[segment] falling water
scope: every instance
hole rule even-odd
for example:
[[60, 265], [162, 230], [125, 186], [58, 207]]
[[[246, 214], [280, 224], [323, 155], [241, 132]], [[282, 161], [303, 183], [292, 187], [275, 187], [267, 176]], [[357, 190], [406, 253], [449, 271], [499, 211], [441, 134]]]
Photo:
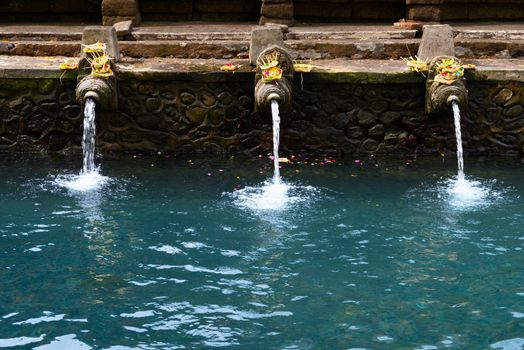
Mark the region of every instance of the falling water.
[[458, 172], [458, 180], [461, 181], [465, 180], [464, 169], [463, 153], [462, 140], [461, 132], [460, 117], [460, 110], [458, 105], [454, 100], [452, 103], [452, 108], [454, 116], [455, 131], [457, 146], [457, 150]]
[[458, 170], [457, 179], [450, 182], [447, 190], [450, 196], [449, 198], [449, 202], [455, 209], [471, 209], [481, 205], [485, 205], [488, 197], [493, 194], [489, 187], [486, 187], [479, 181], [465, 179], [464, 169], [463, 152], [460, 118], [460, 110], [457, 102], [453, 101], [452, 104], [452, 108], [454, 116], [455, 131], [457, 146], [457, 154]]
[[273, 131], [273, 147], [274, 167], [274, 171], [273, 182], [276, 184], [282, 183], [281, 182], [279, 167], [279, 141], [280, 125], [279, 106], [278, 101], [272, 99], [271, 104], [272, 117]]
[[100, 188], [109, 181], [109, 178], [100, 174], [94, 163], [95, 143], [95, 136], [96, 132], [95, 127], [95, 110], [96, 104], [93, 99], [87, 98], [84, 109], [83, 138], [82, 136], [83, 159], [83, 165], [81, 173], [78, 175], [59, 175], [54, 181], [60, 186], [76, 192], [83, 192], [96, 190]]
[[95, 110], [96, 104], [94, 100], [90, 98], [87, 98], [84, 109], [83, 137], [82, 139], [83, 155], [83, 164], [82, 173], [87, 174], [95, 171], [94, 157], [95, 145], [95, 136], [96, 132], [95, 125]]

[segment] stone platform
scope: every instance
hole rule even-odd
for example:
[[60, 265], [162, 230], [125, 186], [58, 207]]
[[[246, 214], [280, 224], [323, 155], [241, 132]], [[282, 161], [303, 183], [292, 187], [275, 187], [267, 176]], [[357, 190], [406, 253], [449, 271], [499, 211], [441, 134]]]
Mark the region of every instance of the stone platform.
[[[195, 81], [240, 81], [250, 82], [254, 81], [255, 68], [250, 65], [248, 60], [244, 59], [227, 60], [221, 59], [187, 59], [165, 58], [139, 59], [125, 58], [116, 64], [115, 72], [118, 76], [123, 78], [151, 78], [163, 80], [186, 77]], [[300, 75], [306, 81], [346, 82], [373, 83], [412, 83], [421, 82], [425, 79], [419, 74], [410, 71], [403, 60], [374, 60], [328, 59], [311, 61], [312, 68], [311, 72], [294, 74], [300, 79]], [[76, 77], [76, 71], [64, 71], [59, 69], [60, 63], [67, 59], [74, 62], [78, 60], [63, 56], [43, 57], [21, 56], [0, 56], [0, 78], [37, 79], [49, 78], [54, 79], [70, 79]], [[486, 81], [507, 81], [524, 82], [524, 58], [522, 59], [479, 59], [466, 61], [476, 65], [476, 70], [466, 71], [467, 80]], [[221, 65], [232, 63], [240, 65], [236, 72], [224, 72], [220, 70]]]
[[[118, 89], [118, 110], [97, 112], [97, 148], [103, 152], [241, 153], [263, 156], [272, 150], [271, 116], [254, 111], [255, 70], [247, 60], [251, 24], [213, 24], [181, 23], [173, 25], [146, 23], [120, 38], [119, 45], [124, 57], [115, 67]], [[294, 74], [292, 111], [282, 114], [281, 137], [282, 154], [319, 154], [342, 155], [373, 154], [442, 154], [454, 152], [455, 144], [453, 123], [449, 113], [427, 115], [424, 111], [425, 77], [409, 71], [400, 57], [414, 55], [418, 49], [420, 32], [400, 30], [388, 25], [333, 25], [300, 25], [287, 29], [285, 42], [295, 50], [296, 57], [311, 59], [312, 72]], [[10, 26], [2, 25], [0, 32], [0, 150], [32, 152], [76, 152], [80, 150], [82, 132], [82, 111], [75, 99], [76, 71], [60, 71], [59, 64], [66, 58], [77, 60], [83, 25], [46, 25]], [[465, 154], [497, 154], [524, 155], [524, 86], [523, 23], [476, 25], [454, 24], [456, 54], [466, 62], [477, 64], [477, 69], [466, 72], [469, 102], [462, 119]], [[227, 63], [239, 64], [240, 68], [234, 72], [222, 72], [219, 67]]]

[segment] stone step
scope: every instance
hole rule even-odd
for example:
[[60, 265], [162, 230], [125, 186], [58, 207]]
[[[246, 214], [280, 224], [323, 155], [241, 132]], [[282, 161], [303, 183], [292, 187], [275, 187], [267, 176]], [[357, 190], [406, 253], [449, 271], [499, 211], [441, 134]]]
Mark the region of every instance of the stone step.
[[176, 40], [162, 41], [157, 40], [155, 41], [119, 41], [119, 47], [122, 55], [127, 57], [138, 58], [170, 57], [177, 58], [208, 59], [214, 58], [219, 59], [247, 58], [249, 50], [249, 41], [243, 41], [219, 40], [201, 42], [193, 41], [180, 41]]
[[[144, 59], [125, 58], [117, 64], [115, 70], [119, 76], [130, 79], [146, 75], [155, 80], [189, 80], [203, 82], [236, 81], [249, 82], [254, 83], [255, 68], [249, 65], [248, 60], [210, 60], [166, 58]], [[361, 60], [336, 59], [332, 60], [312, 60], [312, 71], [308, 73], [300, 73], [303, 77], [305, 83], [324, 83], [328, 82], [351, 83], [421, 83], [425, 80], [422, 75], [409, 71], [402, 60]], [[24, 79], [35, 78], [76, 79], [76, 71], [65, 72], [59, 69], [59, 64], [67, 57], [43, 57], [23, 56], [9, 57], [0, 55], [0, 78]], [[465, 71], [468, 81], [478, 80], [483, 81], [507, 81], [524, 82], [524, 66], [521, 59], [481, 59], [469, 61], [476, 65], [476, 69]], [[220, 66], [231, 62], [240, 66], [237, 72], [226, 72], [220, 71]], [[296, 74], [295, 81], [300, 77]]]
[[383, 39], [411, 39], [415, 38], [417, 31], [415, 30], [338, 30], [331, 30], [321, 31], [317, 28], [314, 30], [310, 29], [310, 30], [302, 28], [290, 28], [289, 33], [285, 34], [288, 40], [360, 40]]
[[251, 32], [214, 32], [210, 31], [196, 32], [185, 32], [157, 31], [153, 32], [140, 30], [140, 28], [136, 28], [131, 35], [136, 41], [164, 41], [168, 40], [189, 41], [225, 40], [240, 41], [250, 41], [251, 36]]
[[[286, 42], [296, 53], [297, 59], [331, 59], [340, 58], [363, 59], [397, 59], [416, 55], [420, 39], [390, 39], [346, 40], [332, 39], [330, 40], [287, 40]], [[122, 55], [127, 57], [136, 58], [171, 57], [177, 58], [225, 59], [248, 58], [249, 40], [205, 40], [201, 41], [163, 40], [147, 40], [145, 41], [120, 41], [119, 44]], [[519, 58], [524, 57], [524, 40], [480, 39], [455, 39], [455, 56], [465, 59], [490, 58]], [[18, 40], [0, 42], [0, 55], [33, 56], [59, 56], [78, 57], [81, 51], [80, 41], [63, 41]]]
[[471, 29], [467, 30], [461, 29], [462, 30], [453, 29], [455, 39], [461, 40], [470, 39], [488, 39], [511, 40], [524, 40], [524, 29], [495, 30], [481, 30]]
[[488, 39], [469, 39], [465, 40], [461, 39], [455, 39], [455, 55], [460, 58], [472, 59], [475, 58], [491, 58], [495, 57], [502, 58], [520, 58], [524, 57], [524, 40], [510, 40]]
[[0, 42], [0, 55], [29, 56], [55, 56], [78, 57], [81, 51], [81, 45], [80, 41], [33, 41], [30, 40], [26, 41]]
[[72, 24], [63, 23], [47, 24], [23, 24], [1, 23], [0, 26], [0, 39], [3, 41], [80, 41], [82, 37], [82, 32], [85, 26], [89, 25], [88, 23]]
[[400, 39], [396, 40], [289, 40], [286, 42], [290, 47], [296, 51], [299, 59], [326, 59], [343, 58], [345, 57], [355, 59], [398, 59], [401, 57], [407, 57], [416, 55], [419, 43], [419, 39]]

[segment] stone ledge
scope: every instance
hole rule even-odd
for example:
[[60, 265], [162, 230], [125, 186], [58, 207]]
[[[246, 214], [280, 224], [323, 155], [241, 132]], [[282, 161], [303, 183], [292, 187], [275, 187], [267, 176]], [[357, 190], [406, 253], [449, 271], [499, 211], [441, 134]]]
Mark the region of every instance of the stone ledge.
[[[225, 60], [167, 59], [125, 59], [116, 65], [116, 74], [119, 79], [147, 79], [163, 81], [168, 80], [203, 82], [225, 82], [229, 81], [254, 83], [255, 69], [245, 60]], [[419, 83], [425, 80], [420, 74], [409, 71], [403, 60], [360, 60], [336, 59], [311, 61], [313, 68], [311, 72], [303, 73], [295, 73], [298, 82], [301, 74], [304, 79], [304, 83], [316, 83], [320, 84], [333, 83], [390, 84], [401, 83]], [[21, 79], [40, 79], [44, 78], [61, 79], [76, 79], [76, 71], [64, 71], [59, 69], [59, 64], [67, 57], [54, 57], [0, 56], [0, 78]], [[473, 81], [505, 81], [524, 82], [524, 59], [486, 59], [482, 60], [467, 60], [467, 63], [474, 63], [478, 69], [466, 71], [466, 79]], [[237, 72], [226, 72], [220, 71], [220, 67], [226, 63], [241, 64]]]

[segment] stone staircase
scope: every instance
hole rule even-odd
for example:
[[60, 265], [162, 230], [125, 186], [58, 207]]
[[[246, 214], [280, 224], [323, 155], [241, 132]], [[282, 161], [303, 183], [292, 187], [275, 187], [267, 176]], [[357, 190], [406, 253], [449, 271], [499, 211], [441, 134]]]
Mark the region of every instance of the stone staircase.
[[[119, 39], [119, 44], [122, 55], [133, 59], [148, 58], [211, 59], [244, 59], [248, 57], [250, 38], [251, 24], [198, 24], [192, 23], [168, 25], [145, 24]], [[360, 59], [397, 59], [416, 55], [420, 40], [418, 31], [394, 28], [390, 25], [338, 25], [297, 26], [289, 28], [285, 36], [286, 43], [296, 52], [296, 57], [300, 59], [335, 59], [339, 58]], [[82, 25], [19, 25], [15, 26], [0, 26], [0, 55], [33, 56], [55, 56], [78, 57], [81, 50]], [[493, 25], [476, 27], [470, 24], [466, 26], [457, 25], [454, 29], [457, 57], [469, 59], [486, 58], [515, 58], [524, 57], [524, 25], [515, 24], [505, 26]]]

